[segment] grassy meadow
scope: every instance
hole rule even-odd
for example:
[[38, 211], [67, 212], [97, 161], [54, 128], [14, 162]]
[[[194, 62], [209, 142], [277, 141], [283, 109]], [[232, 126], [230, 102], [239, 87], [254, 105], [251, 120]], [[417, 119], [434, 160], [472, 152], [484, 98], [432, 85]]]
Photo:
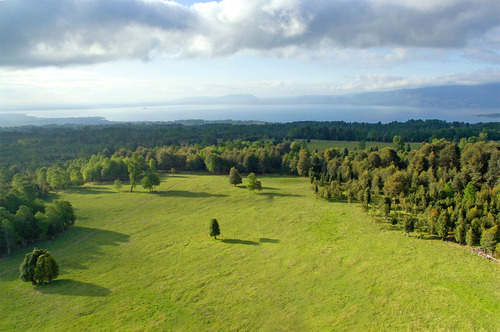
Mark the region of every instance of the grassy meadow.
[[[75, 226], [54, 240], [36, 245], [50, 250], [60, 265], [60, 276], [50, 286], [33, 286], [18, 279], [18, 268], [28, 248], [0, 261], [0, 330], [28, 331], [109, 330], [155, 331], [160, 330], [198, 331], [253, 330], [276, 331], [369, 330], [500, 330], [500, 266], [470, 253], [467, 248], [437, 240], [418, 240], [374, 223], [358, 204], [330, 203], [313, 197], [307, 179], [275, 176], [259, 177], [264, 187], [262, 194], [249, 192], [243, 185], [232, 187], [225, 176], [177, 174], [164, 176], [157, 193], [147, 193], [139, 187], [131, 194], [124, 185], [123, 192], [116, 192], [111, 184], [89, 184], [81, 188], [63, 191], [53, 196], [71, 201], [78, 217]], [[210, 218], [218, 218], [222, 234], [215, 240], [207, 235]]]

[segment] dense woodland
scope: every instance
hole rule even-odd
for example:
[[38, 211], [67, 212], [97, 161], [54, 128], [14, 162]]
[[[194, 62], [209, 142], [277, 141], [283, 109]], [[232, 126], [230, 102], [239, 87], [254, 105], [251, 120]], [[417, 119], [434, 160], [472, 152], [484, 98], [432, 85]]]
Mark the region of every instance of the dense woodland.
[[[148, 147], [120, 148], [113, 151], [108, 148], [94, 154], [56, 162], [49, 166], [36, 167], [32, 164], [25, 168], [15, 165], [0, 168], [0, 216], [1, 220], [0, 245], [2, 251], [8, 253], [13, 247], [53, 236], [71, 226], [76, 220], [69, 202], [57, 201], [46, 207], [42, 199], [52, 190], [80, 186], [87, 182], [114, 181], [119, 188], [122, 181], [129, 181], [131, 191], [139, 183], [151, 191], [160, 183], [158, 171], [174, 171], [209, 172], [213, 174], [228, 174], [232, 168], [240, 173], [277, 174], [308, 176], [315, 195], [331, 201], [362, 202], [366, 209], [395, 225], [401, 225], [407, 233], [425, 234], [474, 246], [479, 245], [489, 252], [499, 251], [500, 229], [500, 153], [498, 143], [486, 140], [488, 135], [483, 130], [479, 135], [454, 141], [435, 139], [413, 151], [401, 135], [392, 137], [393, 147], [365, 149], [362, 143], [355, 151], [336, 148], [321, 152], [308, 150], [306, 142], [258, 140], [253, 141], [231, 140], [222, 141], [217, 137], [212, 145], [192, 144], [177, 144]], [[188, 131], [196, 129], [179, 127], [172, 130]], [[82, 142], [74, 144], [75, 150], [86, 141], [82, 138]], [[87, 140], [100, 139], [88, 135]]]
[[69, 160], [78, 157], [89, 157], [107, 148], [113, 153], [122, 148], [134, 151], [139, 147], [152, 148], [159, 146], [197, 145], [204, 147], [227, 141], [253, 141], [262, 140], [278, 142], [297, 139], [318, 139], [327, 140], [391, 142], [395, 135], [399, 135], [407, 142], [429, 142], [436, 138], [443, 138], [450, 141], [458, 142], [463, 138], [485, 135], [491, 140], [500, 140], [500, 133], [497, 123], [485, 123], [471, 124], [459, 122], [448, 122], [436, 120], [412, 120], [404, 123], [394, 122], [385, 124], [379, 123], [313, 122], [271, 123], [253, 123], [241, 122], [227, 123], [221, 122], [209, 123], [201, 121], [186, 121], [178, 123], [154, 123], [86, 126], [60, 126], [6, 128], [0, 129], [0, 166], [9, 167], [16, 165], [21, 168], [33, 170], [42, 166], [50, 166], [57, 162]]

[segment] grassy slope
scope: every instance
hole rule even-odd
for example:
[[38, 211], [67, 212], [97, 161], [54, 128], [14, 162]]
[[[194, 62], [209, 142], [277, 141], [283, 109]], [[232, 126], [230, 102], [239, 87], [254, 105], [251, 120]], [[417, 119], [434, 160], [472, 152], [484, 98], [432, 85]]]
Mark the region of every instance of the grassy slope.
[[[61, 193], [61, 197], [72, 201], [78, 216], [77, 225], [57, 240], [43, 244], [55, 255], [61, 268], [61, 275], [51, 286], [36, 287], [18, 280], [16, 270], [24, 254], [20, 252], [10, 258], [1, 261], [0, 302], [0, 330], [82, 330], [86, 329], [151, 330], [164, 329], [187, 330], [272, 330], [391, 329], [500, 330], [500, 267], [453, 244], [404, 237], [401, 233], [378, 228], [358, 206], [314, 200], [306, 180], [286, 177], [268, 177], [261, 179], [266, 190], [259, 195], [228, 185], [226, 177], [177, 175], [162, 182], [160, 194], [113, 192], [110, 185], [95, 185]], [[222, 233], [218, 241], [208, 238], [208, 222], [213, 216], [219, 220]]]

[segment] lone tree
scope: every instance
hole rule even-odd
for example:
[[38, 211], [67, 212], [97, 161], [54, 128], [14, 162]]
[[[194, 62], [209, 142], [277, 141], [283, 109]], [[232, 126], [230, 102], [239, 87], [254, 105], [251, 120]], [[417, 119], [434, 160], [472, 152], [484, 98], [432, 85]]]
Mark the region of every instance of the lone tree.
[[260, 181], [258, 181], [256, 176], [254, 173], [250, 173], [247, 178], [248, 180], [247, 188], [248, 190], [252, 190], [254, 192], [256, 188], [259, 192], [262, 190], [262, 185]]
[[50, 283], [53, 279], [57, 277], [59, 273], [59, 269], [57, 264], [55, 260], [51, 254], [45, 249], [35, 249], [30, 253], [26, 254], [23, 262], [20, 267], [20, 279], [26, 282], [30, 282], [31, 281], [33, 285], [40, 284]]
[[219, 225], [217, 221], [217, 219], [213, 218], [212, 220], [211, 218], [210, 229], [210, 236], [213, 236], [215, 240], [216, 238], [217, 237], [215, 236], [220, 235], [220, 229]]
[[230, 169], [229, 180], [230, 184], [232, 184], [235, 186], [242, 183], [242, 179], [238, 171], [235, 167], [233, 167]]
[[160, 185], [160, 178], [158, 174], [152, 171], [148, 171], [143, 178], [141, 183], [143, 187], [144, 188], [149, 190], [149, 192], [154, 191], [155, 187]]

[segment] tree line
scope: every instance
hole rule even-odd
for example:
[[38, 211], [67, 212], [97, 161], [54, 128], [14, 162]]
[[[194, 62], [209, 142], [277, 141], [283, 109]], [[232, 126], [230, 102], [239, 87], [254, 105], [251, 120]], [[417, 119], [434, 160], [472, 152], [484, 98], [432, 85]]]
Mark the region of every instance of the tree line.
[[367, 210], [372, 206], [375, 214], [390, 221], [393, 225], [402, 224], [407, 234], [415, 231], [472, 246], [479, 245], [486, 251], [500, 256], [500, 156], [499, 145], [495, 143], [462, 141], [458, 144], [442, 139], [423, 144], [418, 150], [409, 151], [400, 136], [394, 136], [394, 148], [374, 149], [351, 152], [334, 149], [330, 149], [321, 154], [313, 153], [309, 159], [309, 174], [312, 189], [317, 196], [330, 200], [342, 200], [362, 202]]
[[278, 142], [297, 139], [315, 139], [349, 141], [369, 141], [390, 142], [395, 135], [401, 135], [406, 142], [429, 142], [436, 138], [444, 138], [450, 141], [459, 142], [461, 138], [483, 135], [492, 140], [500, 140], [500, 134], [497, 123], [483, 123], [471, 124], [460, 122], [448, 122], [436, 120], [411, 120], [406, 122], [376, 123], [347, 123], [342, 121], [330, 122], [259, 123], [237, 122], [227, 123], [219, 122], [119, 124], [115, 125], [26, 127], [0, 129], [0, 166], [9, 168], [15, 166], [31, 172], [37, 168], [81, 157], [89, 158], [91, 155], [107, 149], [113, 154], [121, 149], [134, 151], [139, 147], [154, 148], [158, 146], [195, 146], [206, 147], [228, 141], [255, 141], [262, 140]]
[[[291, 141], [225, 141], [205, 147], [199, 144], [191, 145], [164, 145], [151, 148], [139, 146], [135, 150], [120, 148], [113, 153], [107, 148], [89, 157], [84, 156], [23, 172], [17, 167], [0, 168], [0, 181], [4, 187], [3, 194], [5, 198], [0, 205], [11, 214], [11, 221], [23, 204], [34, 216], [41, 211], [39, 197], [50, 190], [82, 185], [86, 182], [119, 181], [129, 180], [131, 192], [136, 185], [141, 184], [151, 191], [159, 184], [158, 172], [176, 171], [209, 172], [213, 174], [229, 174], [232, 168], [239, 173], [300, 175], [310, 177], [313, 189], [317, 196], [332, 200], [360, 201], [372, 207], [375, 201], [380, 216], [391, 219], [391, 222], [405, 224], [410, 233], [413, 226], [417, 231], [455, 240], [460, 243], [481, 244], [491, 252], [499, 239], [498, 226], [500, 218], [499, 193], [499, 147], [497, 143], [487, 141], [486, 136], [464, 138], [457, 142], [440, 139], [424, 144], [417, 150], [412, 151], [401, 135], [393, 136], [393, 147], [350, 150], [346, 148], [327, 149], [323, 152], [309, 151], [305, 142]], [[31, 187], [35, 194], [24, 194], [35, 198], [29, 203], [22, 204], [13, 198], [16, 192], [30, 192]], [[29, 240], [34, 238], [24, 234], [20, 239]], [[251, 190], [260, 189], [256, 180]], [[19, 189], [22, 181], [26, 188]], [[49, 233], [35, 232], [38, 236]], [[1, 247], [6, 248], [4, 239]]]
[[40, 240], [52, 238], [67, 229], [74, 224], [76, 217], [69, 201], [57, 200], [50, 204], [46, 204], [43, 200], [47, 195], [48, 191], [48, 185], [40, 186], [36, 183], [34, 173], [28, 176], [18, 173], [12, 175], [12, 178], [6, 182], [4, 178], [0, 180], [0, 252], [6, 252], [9, 256], [12, 250], [21, 245], [25, 247], [29, 243], [34, 243]]

